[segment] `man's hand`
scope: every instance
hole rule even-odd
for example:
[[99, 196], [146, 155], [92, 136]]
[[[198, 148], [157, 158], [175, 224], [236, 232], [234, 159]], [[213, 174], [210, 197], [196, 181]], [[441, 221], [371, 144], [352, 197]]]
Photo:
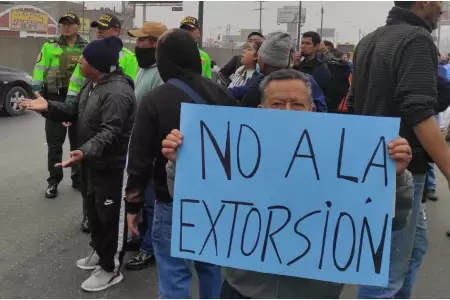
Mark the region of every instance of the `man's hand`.
[[412, 151], [407, 140], [399, 137], [388, 144], [388, 149], [390, 158], [396, 162], [396, 174], [401, 175], [406, 169], [410, 162], [412, 158]]
[[137, 228], [137, 214], [132, 214], [128, 213], [127, 216], [127, 221], [128, 227], [132, 232], [135, 236], [139, 236], [139, 232]]
[[80, 150], [70, 151], [70, 158], [67, 160], [63, 162], [55, 164], [55, 167], [59, 167], [64, 168], [69, 167], [75, 164], [80, 163], [83, 159], [84, 155], [82, 151]]
[[172, 162], [176, 162], [177, 155], [177, 151], [178, 147], [182, 145], [183, 140], [183, 136], [181, 132], [177, 129], [173, 129], [169, 135], [162, 141], [162, 153], [168, 160]]
[[298, 67], [301, 61], [302, 56], [301, 53], [302, 52], [296, 52], [294, 56], [294, 62], [293, 60], [294, 66], [297, 66]]
[[47, 112], [48, 110], [48, 104], [47, 100], [42, 97], [38, 92], [35, 92], [36, 99], [32, 100], [33, 99], [27, 99], [25, 98], [19, 101], [19, 106], [23, 107], [24, 108], [38, 112]]

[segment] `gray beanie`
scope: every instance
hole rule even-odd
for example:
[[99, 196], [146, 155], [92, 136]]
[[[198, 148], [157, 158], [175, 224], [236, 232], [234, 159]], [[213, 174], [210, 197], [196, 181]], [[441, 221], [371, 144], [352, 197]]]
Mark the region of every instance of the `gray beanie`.
[[266, 39], [261, 46], [258, 52], [258, 55], [264, 63], [276, 68], [286, 68], [289, 66], [290, 56], [292, 46], [292, 42], [291, 35], [285, 32], [275, 32], [268, 35]]

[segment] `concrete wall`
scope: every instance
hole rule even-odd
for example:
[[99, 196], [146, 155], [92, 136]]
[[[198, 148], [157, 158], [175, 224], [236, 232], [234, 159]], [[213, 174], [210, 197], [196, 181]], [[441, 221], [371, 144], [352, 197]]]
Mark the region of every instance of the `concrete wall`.
[[[47, 40], [42, 38], [24, 38], [0, 37], [0, 65], [7, 67], [23, 70], [31, 74], [42, 46]], [[222, 66], [228, 62], [232, 56], [240, 53], [241, 49], [234, 50], [222, 48], [205, 48], [204, 50], [209, 54], [212, 60], [216, 61], [219, 66]], [[134, 44], [126, 44], [126, 47], [132, 50], [134, 49]]]

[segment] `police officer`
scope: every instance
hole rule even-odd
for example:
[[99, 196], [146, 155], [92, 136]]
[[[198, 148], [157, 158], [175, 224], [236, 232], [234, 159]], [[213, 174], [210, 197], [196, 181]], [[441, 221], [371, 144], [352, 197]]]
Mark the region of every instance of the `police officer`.
[[[186, 30], [191, 33], [191, 34], [197, 42], [198, 40], [200, 45], [201, 45], [202, 41], [199, 41], [200, 37], [200, 26], [198, 21], [196, 18], [187, 16], [183, 19], [181, 23], [180, 28]], [[202, 68], [202, 75], [207, 78], [211, 79], [212, 78], [211, 69], [211, 63], [209, 55], [205, 52], [199, 48], [200, 58], [201, 56]]]
[[[113, 36], [119, 36], [121, 29], [121, 22], [115, 15], [111, 14], [105, 14], [100, 17], [98, 21], [94, 21], [90, 24], [92, 28], [97, 28], [97, 39], [102, 39], [106, 37]], [[119, 64], [123, 72], [134, 80], [136, 77], [139, 67], [134, 53], [126, 48], [124, 46], [120, 53]], [[71, 97], [77, 96], [84, 82], [85, 78], [82, 76], [79, 64], [74, 71], [70, 81], [69, 87], [68, 96]]]
[[[36, 63], [33, 73], [33, 90], [42, 94], [46, 99], [64, 102], [68, 91], [69, 81], [74, 70], [78, 63], [79, 58], [84, 48], [89, 43], [78, 35], [80, 20], [76, 14], [72, 13], [66, 13], [58, 20], [61, 25], [61, 36], [55, 39], [47, 41], [43, 46]], [[55, 198], [58, 194], [58, 186], [63, 178], [63, 172], [61, 168], [55, 168], [55, 164], [62, 160], [63, 148], [67, 132], [69, 137], [71, 151], [76, 150], [76, 137], [75, 126], [67, 128], [63, 124], [46, 119], [45, 127], [47, 146], [48, 144], [48, 170], [50, 175], [47, 181], [49, 185], [45, 192], [46, 198]], [[81, 189], [79, 166], [72, 166], [72, 188]]]
[[[98, 21], [94, 21], [90, 24], [92, 28], [97, 28], [97, 39], [99, 40], [111, 36], [119, 36], [121, 29], [121, 22], [114, 14], [105, 14], [100, 17]], [[123, 72], [134, 80], [135, 80], [139, 67], [135, 54], [131, 51], [124, 47], [123, 47], [119, 55], [119, 65]], [[67, 98], [75, 97], [79, 94], [80, 90], [84, 83], [85, 79], [82, 75], [80, 65], [78, 64], [75, 69], [70, 80]], [[81, 224], [81, 231], [86, 232], [90, 231], [88, 219], [87, 217], [88, 205], [87, 199], [84, 196], [83, 201], [83, 218]], [[69, 102], [71, 99], [67, 99]]]

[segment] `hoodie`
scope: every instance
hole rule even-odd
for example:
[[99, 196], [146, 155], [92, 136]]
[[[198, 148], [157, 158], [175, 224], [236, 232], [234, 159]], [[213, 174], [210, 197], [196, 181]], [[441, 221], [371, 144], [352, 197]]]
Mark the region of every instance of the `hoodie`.
[[332, 76], [327, 64], [328, 59], [326, 55], [322, 51], [318, 51], [313, 59], [309, 60], [303, 60], [298, 66], [293, 68], [305, 73], [311, 75], [317, 83], [325, 95], [327, 95], [330, 88]]
[[[291, 298], [304, 299], [316, 299], [320, 298], [325, 299], [338, 299], [345, 285], [336, 283], [309, 279], [263, 273], [226, 267], [222, 267], [224, 277], [228, 284], [240, 294], [248, 298], [270, 298], [287, 299]], [[393, 223], [393, 230], [403, 229], [408, 219], [414, 192], [413, 190], [412, 176], [409, 171], [407, 171], [396, 177], [396, 214]], [[175, 164], [169, 161], [166, 167], [167, 173], [167, 181], [170, 193], [172, 196], [174, 191], [175, 169]], [[409, 206], [409, 210], [399, 209], [398, 204]]]
[[[161, 152], [163, 139], [174, 129], [179, 129], [180, 121], [181, 103], [194, 103], [187, 93], [175, 86], [165, 83], [144, 95], [138, 109], [128, 150], [126, 189], [126, 194], [133, 194], [132, 198], [127, 197], [127, 211], [131, 213], [138, 213], [142, 205], [140, 201], [149, 181], [153, 183], [157, 200], [163, 202], [172, 202], [172, 198], [169, 194], [165, 168], [167, 161]], [[189, 86], [203, 98], [209, 105], [218, 105], [233, 106], [236, 102], [226, 88], [202, 76], [202, 65], [196, 42], [189, 33], [181, 29], [172, 29], [159, 39], [157, 50], [157, 68], [164, 83], [173, 78], [179, 79]]]

